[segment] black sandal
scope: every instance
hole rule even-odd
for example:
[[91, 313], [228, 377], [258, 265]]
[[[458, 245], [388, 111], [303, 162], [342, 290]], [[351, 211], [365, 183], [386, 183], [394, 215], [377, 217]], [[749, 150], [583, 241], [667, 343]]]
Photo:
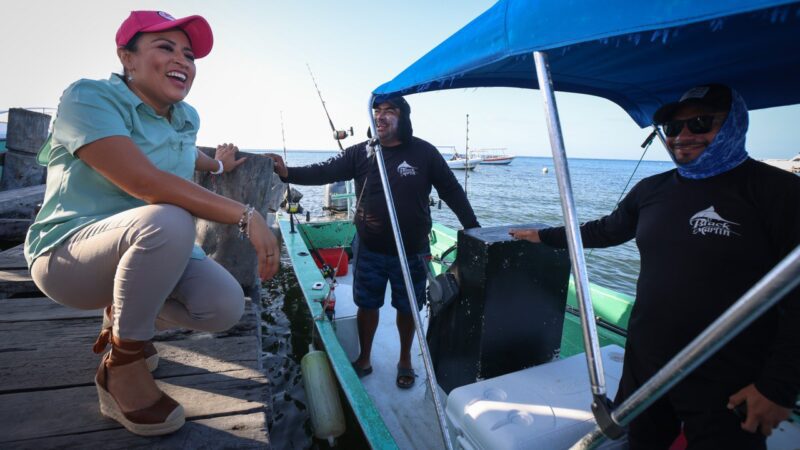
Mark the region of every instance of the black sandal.
[[358, 378], [362, 378], [372, 373], [373, 372], [373, 368], [371, 366], [366, 368], [362, 368], [357, 365], [356, 362], [351, 362], [352, 366], [358, 377]]
[[[416, 375], [413, 368], [402, 368], [398, 366], [397, 371], [396, 383], [399, 388], [404, 389], [408, 389], [414, 386], [415, 382]], [[412, 380], [408, 383], [404, 383], [400, 381], [403, 379], [408, 379]]]

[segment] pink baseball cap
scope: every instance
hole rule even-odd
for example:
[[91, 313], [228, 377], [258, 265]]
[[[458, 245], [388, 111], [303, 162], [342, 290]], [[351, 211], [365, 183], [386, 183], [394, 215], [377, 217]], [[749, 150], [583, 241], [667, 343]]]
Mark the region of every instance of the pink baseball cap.
[[163, 11], [132, 11], [129, 16], [121, 25], [116, 34], [116, 45], [122, 49], [138, 32], [155, 32], [178, 28], [182, 29], [187, 35], [191, 43], [195, 58], [203, 58], [209, 54], [213, 46], [213, 33], [208, 23], [202, 16], [194, 15], [178, 19]]

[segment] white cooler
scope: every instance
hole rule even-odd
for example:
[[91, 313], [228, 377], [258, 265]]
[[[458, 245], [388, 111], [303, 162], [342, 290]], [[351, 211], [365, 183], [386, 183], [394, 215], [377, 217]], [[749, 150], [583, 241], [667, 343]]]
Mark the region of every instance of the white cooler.
[[[446, 409], [452, 440], [457, 449], [472, 450], [541, 449], [552, 450], [568, 448], [593, 429], [595, 424], [591, 409], [592, 397], [585, 355], [581, 354], [454, 389], [448, 396]], [[621, 376], [624, 350], [615, 344], [601, 348], [601, 352], [608, 396], [613, 400]], [[624, 442], [607, 442], [610, 448], [621, 447]]]

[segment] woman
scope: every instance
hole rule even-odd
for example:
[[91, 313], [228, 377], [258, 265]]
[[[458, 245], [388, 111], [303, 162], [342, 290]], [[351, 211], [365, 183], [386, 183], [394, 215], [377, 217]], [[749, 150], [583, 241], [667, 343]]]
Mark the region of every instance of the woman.
[[211, 29], [202, 17], [192, 16], [176, 20], [164, 12], [134, 11], [120, 26], [116, 39], [123, 75], [114, 74], [107, 80], [79, 80], [64, 91], [53, 128], [51, 149], [48, 155], [48, 177], [44, 204], [28, 234], [24, 250], [35, 282], [42, 291], [59, 303], [81, 309], [107, 308], [105, 329], [95, 347], [101, 352], [109, 339], [113, 348], [102, 360], [95, 379], [102, 413], [139, 435], [157, 435], [176, 431], [184, 422], [183, 407], [157, 388], [144, 357], [153, 368], [157, 355], [150, 341], [156, 329], [179, 327], [218, 332], [234, 325], [242, 315], [244, 304], [242, 289], [232, 276], [194, 245], [194, 217], [237, 226], [250, 240], [258, 256], [259, 276], [264, 280], [274, 275], [278, 266], [278, 243], [260, 214], [250, 207], [207, 191], [190, 180], [195, 169], [216, 174], [232, 170], [244, 161], [235, 159], [236, 147], [228, 144], [218, 147], [215, 161], [194, 147], [199, 119], [194, 109], [182, 101], [190, 91], [196, 72], [194, 60], [208, 55], [214, 42]]

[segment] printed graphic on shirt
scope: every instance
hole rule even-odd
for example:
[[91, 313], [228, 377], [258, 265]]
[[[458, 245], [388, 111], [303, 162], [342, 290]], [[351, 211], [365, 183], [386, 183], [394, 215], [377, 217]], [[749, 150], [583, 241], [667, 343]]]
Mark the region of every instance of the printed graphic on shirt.
[[739, 224], [724, 219], [717, 213], [713, 205], [695, 214], [690, 218], [689, 222], [692, 229], [692, 234], [709, 235], [729, 236], [740, 235], [732, 230], [732, 226], [738, 226]]
[[416, 175], [417, 168], [414, 167], [405, 161], [403, 161], [397, 168], [398, 173], [403, 177], [411, 175], [411, 176]]

